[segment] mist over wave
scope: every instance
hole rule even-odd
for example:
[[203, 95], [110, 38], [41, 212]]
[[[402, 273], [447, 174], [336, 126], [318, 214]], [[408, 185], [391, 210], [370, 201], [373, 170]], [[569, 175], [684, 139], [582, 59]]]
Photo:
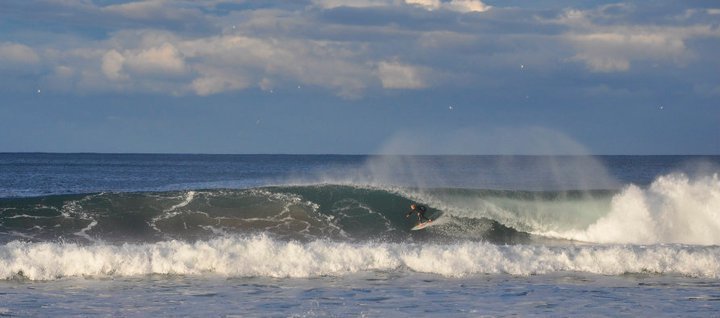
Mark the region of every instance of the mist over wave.
[[609, 275], [634, 273], [673, 274], [717, 278], [720, 274], [720, 247], [694, 247], [670, 245], [645, 247], [620, 245], [556, 247], [528, 245], [498, 245], [482, 242], [463, 242], [451, 244], [377, 243], [344, 243], [319, 240], [307, 243], [279, 241], [262, 235], [253, 237], [225, 237], [191, 243], [179, 241], [167, 241], [155, 243], [111, 245], [105, 244], [82, 245], [71, 243], [40, 243], [14, 242], [0, 246], [0, 279], [52, 280], [67, 277], [118, 277], [157, 274], [178, 275], [217, 275], [229, 277], [304, 277], [339, 276], [368, 271], [408, 271], [437, 274], [450, 277], [500, 273], [516, 275], [544, 274], [565, 271], [573, 271]]
[[322, 183], [327, 184], [368, 185], [386, 188], [391, 187], [414, 188], [455, 188], [532, 191], [561, 191], [618, 189], [623, 185], [610, 174], [602, 161], [597, 158], [589, 156], [407, 156], [403, 155], [391, 156], [368, 156], [362, 165], [350, 167], [344, 166], [328, 167], [300, 175], [290, 176], [288, 183], [300, 185]]

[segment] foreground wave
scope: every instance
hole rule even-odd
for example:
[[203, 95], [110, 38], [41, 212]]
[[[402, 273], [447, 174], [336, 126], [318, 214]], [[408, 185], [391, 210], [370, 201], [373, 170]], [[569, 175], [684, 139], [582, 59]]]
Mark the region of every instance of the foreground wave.
[[[60, 240], [79, 243], [102, 242], [155, 242], [171, 240], [195, 241], [226, 235], [268, 234], [287, 240], [309, 241], [326, 239], [344, 241], [382, 240], [386, 241], [431, 240], [451, 241], [460, 238], [485, 239], [500, 243], [527, 241], [529, 234], [512, 229], [482, 215], [441, 218], [432, 231], [410, 232], [415, 221], [402, 217], [412, 202], [423, 201], [421, 193], [407, 192], [402, 194], [398, 190], [346, 185], [309, 185], [244, 189], [200, 190], [176, 192], [105, 193], [82, 195], [54, 196], [0, 200], [0, 241], [26, 240], [39, 242]], [[471, 196], [509, 195], [473, 189]], [[439, 218], [445, 212], [431, 206], [427, 216]], [[444, 189], [432, 193], [463, 193], [464, 190]]]
[[[349, 242], [380, 241], [391, 242], [420, 241], [452, 243], [461, 240], [480, 240], [501, 244], [546, 243], [548, 239], [609, 244], [681, 244], [720, 245], [720, 179], [717, 174], [693, 177], [682, 174], [671, 174], [658, 177], [648, 188], [630, 185], [618, 190], [568, 191], [508, 191], [450, 188], [434, 189], [387, 188], [348, 184], [294, 185], [245, 189], [222, 189], [164, 192], [109, 193], [0, 199], [0, 243], [22, 240], [41, 242], [45, 241], [135, 243], [180, 240], [184, 241], [207, 240], [217, 236], [267, 234], [286, 240], [331, 240]], [[402, 217], [412, 202], [420, 202], [430, 206], [430, 217], [439, 219], [434, 226], [420, 232], [409, 231], [414, 221]]]
[[168, 241], [149, 244], [134, 244], [112, 245], [103, 244], [81, 245], [73, 243], [40, 243], [12, 242], [0, 247], [0, 279], [53, 280], [68, 277], [117, 277], [158, 274], [165, 275], [216, 275], [230, 277], [302, 277], [341, 276], [359, 272], [376, 271], [386, 272], [405, 271], [437, 274], [450, 277], [462, 277], [484, 274], [530, 275], [572, 271], [608, 275], [618, 275], [634, 273], [672, 274], [700, 277], [720, 278], [720, 247], [706, 247], [674, 245], [636, 246], [613, 245], [591, 246], [562, 246], [554, 247], [527, 245], [497, 245], [481, 242], [464, 242], [446, 245], [403, 243], [365, 243], [359, 244], [323, 241], [315, 241], [306, 243], [279, 241], [266, 236], [250, 237], [225, 237], [191, 243], [178, 241]]
[[[109, 193], [0, 199], [0, 279], [52, 280], [67, 277], [123, 277], [141, 275], [207, 275], [231, 277], [301, 277], [342, 276], [362, 272], [419, 272], [455, 277], [489, 274], [531, 275], [561, 272], [578, 272], [607, 275], [642, 273], [720, 278], [720, 179], [717, 174], [695, 177], [677, 173], [658, 177], [648, 188], [630, 185], [618, 190], [528, 192], [449, 188], [435, 189], [383, 188], [348, 184], [293, 185], [244, 189], [223, 189], [162, 192]], [[422, 202], [430, 207], [429, 212], [437, 220], [433, 226], [421, 231], [409, 231], [414, 221], [402, 217], [411, 202]]]

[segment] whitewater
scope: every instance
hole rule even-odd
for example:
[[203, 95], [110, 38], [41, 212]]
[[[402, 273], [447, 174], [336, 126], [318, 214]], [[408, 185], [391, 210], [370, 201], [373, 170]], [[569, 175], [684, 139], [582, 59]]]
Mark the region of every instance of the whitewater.
[[[43, 316], [42, 308], [54, 308], [60, 316], [101, 316], [200, 315], [209, 305], [216, 316], [396, 316], [438, 314], [453, 316], [492, 315], [707, 316], [717, 312], [720, 293], [720, 157], [669, 156], [665, 157], [347, 156], [284, 156], [53, 154], [0, 154], [0, 291], [7, 300], [0, 307], [0, 315]], [[403, 217], [411, 203], [425, 204], [436, 224], [422, 231], [409, 231], [415, 221]], [[174, 301], [182, 311], [174, 312], [155, 304]], [[101, 298], [119, 306], [97, 306]], [[432, 306], [438, 302], [453, 303], [452, 307]], [[73, 305], [57, 301], [62, 294]]]
[[8, 279], [23, 278], [34, 280], [50, 280], [73, 276], [101, 278], [160, 274], [165, 275], [214, 275], [229, 277], [307, 278], [329, 276], [344, 276], [361, 272], [376, 272], [410, 271], [458, 278], [481, 274], [506, 274], [524, 276], [563, 272], [581, 272], [605, 275], [619, 275], [631, 273], [674, 274], [696, 277], [718, 278], [720, 274], [720, 247], [682, 246], [667, 245], [637, 246], [614, 245], [559, 247], [516, 245], [498, 245], [481, 242], [465, 242], [448, 245], [428, 244], [367, 243], [358, 244], [320, 241], [306, 243], [277, 241], [264, 236], [249, 238], [236, 238], [226, 237], [191, 243], [176, 241], [168, 241], [154, 244], [86, 245], [55, 243], [31, 243], [14, 241], [0, 248], [0, 278]]

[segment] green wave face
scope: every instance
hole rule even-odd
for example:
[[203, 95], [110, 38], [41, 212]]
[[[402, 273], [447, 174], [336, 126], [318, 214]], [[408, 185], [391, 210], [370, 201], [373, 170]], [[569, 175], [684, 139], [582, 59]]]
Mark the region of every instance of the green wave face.
[[[457, 189], [385, 189], [344, 185], [306, 185], [242, 189], [204, 190], [169, 192], [107, 193], [26, 198], [0, 200], [0, 237], [4, 243], [14, 240], [87, 242], [92, 241], [115, 242], [154, 242], [168, 240], [192, 241], [227, 235], [248, 235], [267, 234], [282, 240], [391, 241], [452, 241], [457, 239], [486, 240], [503, 244], [529, 241], [532, 219], [523, 219], [522, 211], [513, 211], [538, 200], [551, 205], [559, 200], [569, 202], [577, 200], [566, 194], [536, 193]], [[428, 205], [427, 216], [437, 220], [437, 224], [422, 231], [410, 231], [417, 221], [415, 215], [405, 219], [410, 203], [419, 203]], [[503, 215], [500, 211], [509, 211]]]

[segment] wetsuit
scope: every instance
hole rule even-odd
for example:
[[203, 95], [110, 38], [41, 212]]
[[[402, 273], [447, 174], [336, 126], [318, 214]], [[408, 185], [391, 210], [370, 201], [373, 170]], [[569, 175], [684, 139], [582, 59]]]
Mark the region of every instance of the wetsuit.
[[[430, 221], [431, 220], [424, 215], [424, 214], [427, 210], [425, 206], [419, 205], [416, 206], [416, 207], [405, 214], [406, 218], [413, 214], [413, 213], [417, 213], [418, 221], [420, 223], [422, 223], [426, 221]], [[424, 219], [425, 221], [422, 220]]]

